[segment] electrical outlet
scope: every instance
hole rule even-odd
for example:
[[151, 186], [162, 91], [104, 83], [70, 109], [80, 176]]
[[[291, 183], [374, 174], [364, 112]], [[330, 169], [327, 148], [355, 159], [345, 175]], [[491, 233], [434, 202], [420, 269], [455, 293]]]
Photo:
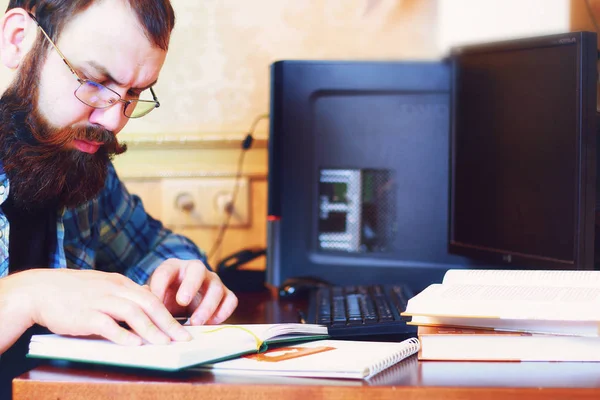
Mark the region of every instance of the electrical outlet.
[[177, 178], [167, 179], [162, 182], [162, 209], [161, 218], [166, 225], [180, 227], [220, 227], [226, 220], [228, 211], [233, 212], [229, 221], [229, 226], [242, 227], [249, 225], [249, 182], [247, 177], [241, 177], [238, 181], [238, 188], [235, 202], [232, 207], [233, 196], [237, 178], [209, 178]]

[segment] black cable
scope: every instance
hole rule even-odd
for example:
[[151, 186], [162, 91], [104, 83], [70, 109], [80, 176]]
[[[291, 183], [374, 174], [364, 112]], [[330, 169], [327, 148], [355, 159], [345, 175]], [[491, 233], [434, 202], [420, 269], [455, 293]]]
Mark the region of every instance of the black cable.
[[221, 245], [230, 222], [232, 214], [235, 209], [235, 203], [239, 189], [239, 184], [242, 173], [243, 162], [246, 152], [250, 149], [253, 142], [253, 134], [258, 124], [261, 120], [270, 118], [268, 114], [261, 114], [255, 118], [246, 136], [243, 140], [241, 144], [242, 149], [238, 159], [236, 176], [231, 201], [226, 210], [226, 216], [224, 221], [220, 228], [219, 232], [215, 241], [207, 254], [207, 259], [210, 260]]

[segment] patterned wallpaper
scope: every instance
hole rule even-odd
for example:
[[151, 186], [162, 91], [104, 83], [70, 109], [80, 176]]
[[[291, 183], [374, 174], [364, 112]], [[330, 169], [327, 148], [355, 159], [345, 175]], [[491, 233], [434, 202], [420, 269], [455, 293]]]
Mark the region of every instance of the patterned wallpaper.
[[[435, 57], [435, 26], [436, 0], [171, 0], [178, 20], [173, 34], [170, 51], [156, 90], [161, 102], [161, 108], [147, 117], [130, 123], [123, 131], [151, 135], [186, 134], [212, 135], [229, 134], [247, 130], [256, 115], [267, 112], [269, 99], [269, 64], [278, 59], [426, 59]], [[0, 70], [0, 86], [4, 86], [11, 76], [5, 67]], [[6, 9], [7, 0], [0, 0], [0, 9]], [[266, 124], [261, 124], [259, 131], [266, 132]]]

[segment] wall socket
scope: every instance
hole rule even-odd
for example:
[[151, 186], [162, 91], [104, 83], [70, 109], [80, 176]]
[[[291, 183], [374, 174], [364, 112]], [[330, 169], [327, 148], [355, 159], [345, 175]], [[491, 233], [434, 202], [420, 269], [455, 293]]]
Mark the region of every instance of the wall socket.
[[204, 178], [175, 178], [162, 181], [162, 209], [161, 218], [166, 225], [178, 227], [219, 227], [225, 222], [228, 210], [231, 209], [232, 215], [229, 221], [229, 226], [236, 227], [249, 226], [250, 221], [249, 212], [249, 200], [250, 194], [249, 181], [247, 177], [240, 177], [238, 183], [238, 190], [233, 208], [231, 208], [236, 178], [219, 178], [208, 177]]

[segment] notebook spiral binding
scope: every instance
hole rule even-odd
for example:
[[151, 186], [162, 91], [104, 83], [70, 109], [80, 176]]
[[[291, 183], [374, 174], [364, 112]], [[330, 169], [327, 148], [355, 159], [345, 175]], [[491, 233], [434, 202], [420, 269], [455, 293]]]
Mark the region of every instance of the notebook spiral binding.
[[418, 362], [418, 358], [416, 354], [408, 357], [397, 365], [382, 371], [366, 379], [366, 383], [369, 385], [409, 385], [418, 383], [419, 375]]
[[370, 370], [372, 376], [384, 370], [401, 361], [418, 352], [420, 348], [420, 341], [416, 338], [409, 338], [401, 343], [405, 345], [403, 349], [397, 352], [392, 354], [391, 357], [386, 358], [386, 359], [374, 364]]

